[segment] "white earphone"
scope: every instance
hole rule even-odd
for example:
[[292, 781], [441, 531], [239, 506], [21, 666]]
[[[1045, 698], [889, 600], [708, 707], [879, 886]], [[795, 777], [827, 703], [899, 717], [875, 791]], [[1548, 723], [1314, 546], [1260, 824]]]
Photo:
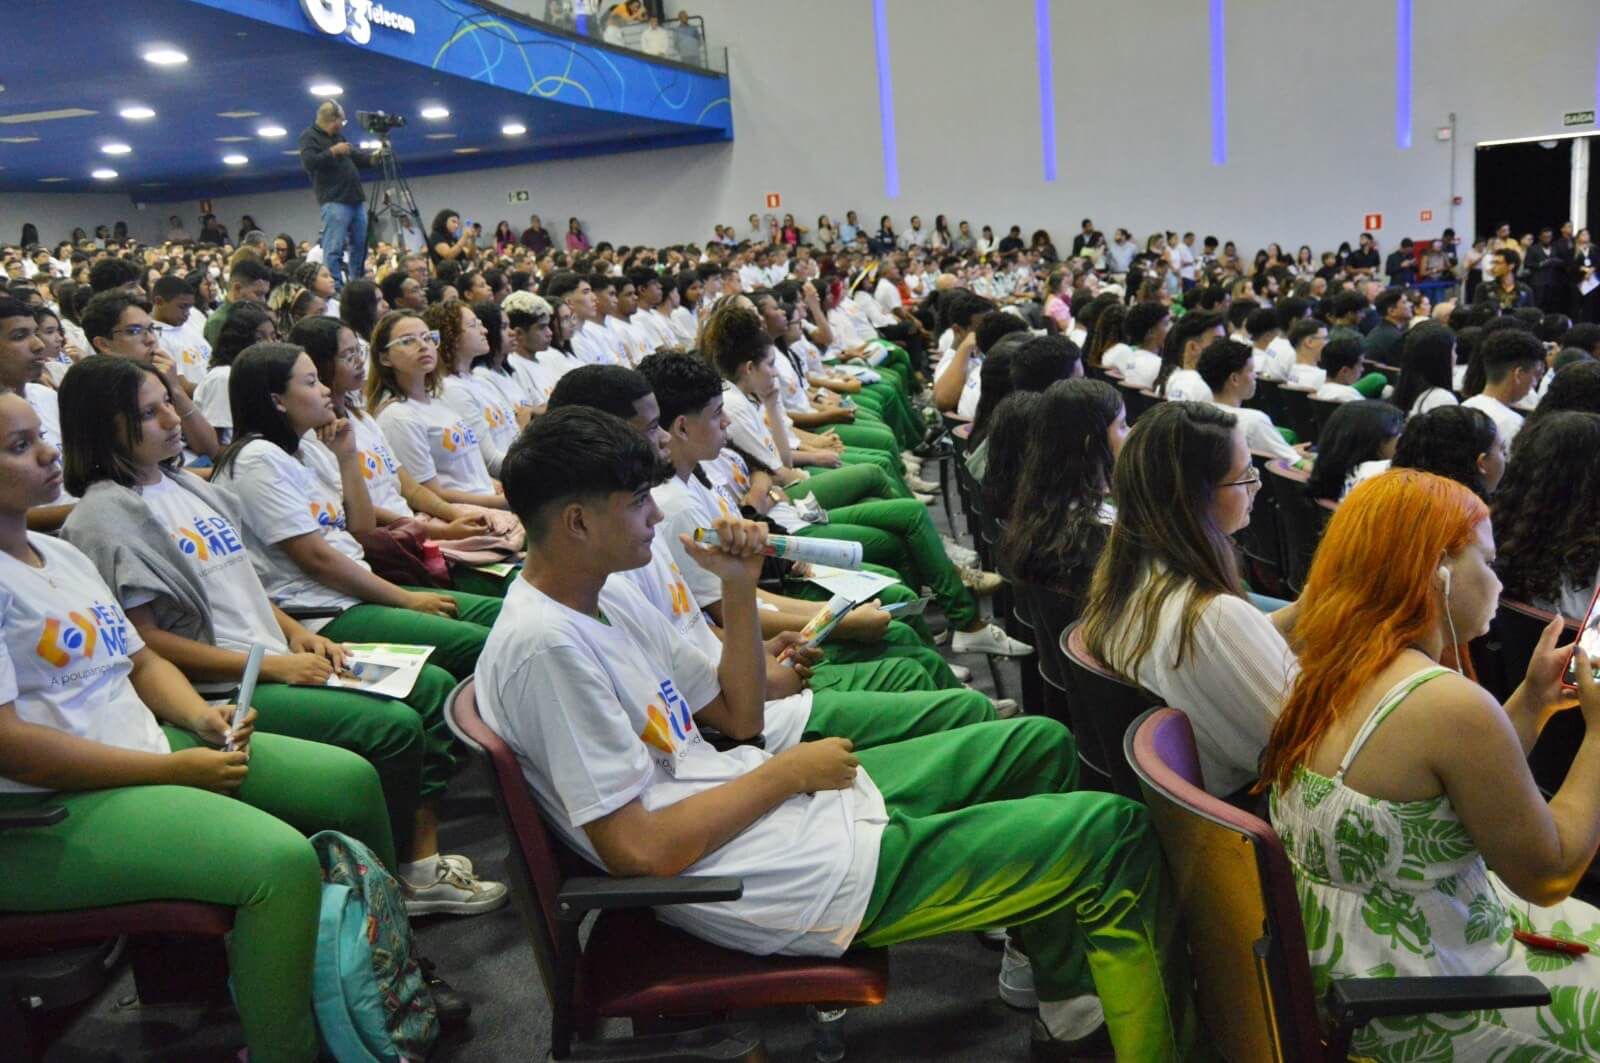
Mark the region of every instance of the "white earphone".
[[1459, 674], [1464, 674], [1459, 658], [1460, 646], [1449, 609], [1449, 599], [1451, 591], [1452, 579], [1451, 569], [1442, 563], [1435, 572], [1441, 580], [1445, 601], [1445, 614], [1451, 637], [1451, 643], [1457, 655], [1455, 667]]

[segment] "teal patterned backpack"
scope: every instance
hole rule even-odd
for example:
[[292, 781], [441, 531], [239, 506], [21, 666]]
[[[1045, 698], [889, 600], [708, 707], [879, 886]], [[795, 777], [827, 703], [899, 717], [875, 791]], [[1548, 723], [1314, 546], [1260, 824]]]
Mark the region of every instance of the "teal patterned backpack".
[[322, 869], [324, 881], [313, 977], [313, 1006], [324, 1045], [339, 1063], [411, 1063], [425, 1059], [439, 1036], [435, 1004], [411, 952], [411, 930], [398, 882], [363, 843], [336, 831], [324, 831], [310, 837]]

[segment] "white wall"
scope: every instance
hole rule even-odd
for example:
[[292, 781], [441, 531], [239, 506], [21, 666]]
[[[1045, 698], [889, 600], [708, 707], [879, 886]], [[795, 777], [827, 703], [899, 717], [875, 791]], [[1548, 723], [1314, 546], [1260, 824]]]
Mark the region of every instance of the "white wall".
[[[425, 218], [447, 205], [490, 226], [501, 217], [523, 225], [531, 208], [554, 230], [578, 214], [596, 239], [654, 243], [706, 238], [714, 222], [739, 222], [775, 191], [805, 225], [852, 207], [872, 223], [885, 210], [902, 225], [911, 212], [1006, 226], [1045, 227], [1064, 240], [1088, 214], [1104, 229], [1191, 229], [1237, 240], [1246, 252], [1270, 240], [1322, 249], [1355, 237], [1367, 212], [1384, 213], [1383, 243], [1441, 228], [1450, 221], [1450, 146], [1433, 140], [1433, 129], [1457, 113], [1458, 231], [1471, 231], [1473, 144], [1482, 139], [1559, 131], [1562, 112], [1595, 106], [1600, 7], [1594, 0], [1415, 0], [1413, 148], [1399, 150], [1394, 139], [1394, 0], [1348, 0], [1339, 4], [1227, 0], [1230, 153], [1226, 167], [1210, 165], [1206, 0], [1133, 0], [1097, 5], [1053, 0], [1059, 176], [1053, 184], [1042, 180], [1032, 5], [1028, 0], [888, 0], [903, 194], [892, 204], [884, 198], [870, 0], [818, 0], [781, 5], [770, 0], [692, 0], [688, 9], [705, 17], [712, 49], [730, 46], [734, 143], [529, 165], [417, 180], [415, 185]], [[217, 211], [231, 227], [246, 210], [269, 229], [309, 238], [318, 226], [309, 190], [215, 200]], [[27, 197], [24, 205], [0, 199], [0, 240], [11, 239], [27, 212], [45, 229], [135, 214], [95, 204], [37, 205], [55, 197]], [[168, 205], [154, 204], [141, 217], [159, 228]], [[508, 205], [507, 191], [530, 190], [528, 205]], [[1551, 204], [1551, 220], [1565, 216], [1565, 204]]]

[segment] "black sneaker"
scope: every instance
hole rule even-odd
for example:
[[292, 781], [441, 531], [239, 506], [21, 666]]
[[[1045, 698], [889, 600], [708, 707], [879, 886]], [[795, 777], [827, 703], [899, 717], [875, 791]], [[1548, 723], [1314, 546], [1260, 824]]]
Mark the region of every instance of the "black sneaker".
[[1087, 1063], [1091, 1061], [1115, 1063], [1115, 1051], [1104, 1023], [1085, 1036], [1069, 1040], [1053, 1038], [1041, 1019], [1034, 1018], [1030, 1042], [1030, 1059], [1035, 1063]]
[[417, 955], [416, 959], [423, 979], [434, 1000], [441, 1027], [447, 1030], [457, 1029], [464, 1026], [471, 1014], [472, 1006], [468, 1000], [437, 974], [432, 960]]

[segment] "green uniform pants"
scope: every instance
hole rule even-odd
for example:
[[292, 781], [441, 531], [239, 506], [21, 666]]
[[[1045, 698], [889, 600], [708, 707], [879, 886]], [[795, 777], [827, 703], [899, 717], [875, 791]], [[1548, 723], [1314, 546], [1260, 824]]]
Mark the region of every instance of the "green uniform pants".
[[921, 421], [916, 416], [904, 394], [896, 385], [886, 382], [865, 386], [852, 397], [857, 407], [857, 422], [861, 421], [864, 412], [875, 416], [868, 419], [868, 423], [880, 422], [893, 432], [902, 450], [912, 449], [922, 441], [924, 431]]
[[498, 599], [459, 592], [430, 590], [426, 588], [406, 588], [424, 593], [444, 593], [456, 601], [459, 610], [455, 619], [367, 603], [351, 607], [323, 627], [320, 634], [337, 642], [380, 642], [436, 646], [429, 660], [443, 668], [458, 680], [471, 677], [478, 657], [503, 603]]
[[397, 854], [410, 859], [413, 823], [419, 798], [440, 795], [459, 766], [459, 752], [444, 717], [444, 707], [456, 681], [439, 666], [425, 665], [410, 695], [402, 701], [355, 691], [321, 687], [265, 684], [258, 687], [251, 702], [258, 712], [256, 731], [325, 743], [356, 753], [370, 763], [378, 773]]
[[[881, 640], [872, 644], [833, 638], [822, 644], [826, 664], [851, 664], [898, 658], [908, 659], [919, 666], [930, 678], [937, 689], [954, 689], [962, 686], [934, 644], [921, 616], [889, 623]], [[784, 589], [791, 596], [810, 601], [827, 601], [831, 593], [808, 581], [790, 581]], [[913, 599], [918, 596], [902, 583], [883, 588], [878, 597], [884, 604]], [[891, 570], [880, 569], [880, 574], [895, 575]], [[875, 565], [864, 565], [865, 569], [878, 569]]]
[[456, 590], [468, 594], [499, 599], [503, 599], [512, 580], [516, 579], [522, 568], [519, 563], [507, 576], [499, 577], [465, 565], [450, 565], [451, 582]]
[[805, 738], [840, 737], [850, 739], [857, 751], [903, 741], [910, 737], [940, 734], [969, 725], [995, 721], [994, 710], [988, 698], [978, 691], [959, 689], [944, 691], [883, 692], [826, 690], [814, 690], [812, 709], [805, 731]]
[[978, 617], [975, 599], [963, 583], [958, 569], [949, 559], [925, 506], [913, 499], [865, 502], [829, 509], [829, 524], [811, 525], [794, 533], [801, 537], [842, 539], [861, 543], [866, 561], [894, 569], [909, 588], [928, 587], [952, 626], [961, 631]]
[[[248, 775], [235, 798], [185, 786], [151, 785], [90, 791], [0, 795], [0, 808], [13, 811], [44, 805], [65, 805], [69, 816], [57, 825], [0, 833], [0, 861], [9, 869], [29, 869], [0, 876], [0, 910], [41, 912], [173, 899], [232, 906], [237, 910], [229, 950], [234, 995], [253, 1063], [308, 1063], [318, 1057], [318, 1042], [312, 1007], [311, 981], [322, 884], [318, 860], [303, 834], [333, 828], [362, 840], [392, 869], [394, 854], [378, 778], [372, 767], [346, 750], [272, 734], [253, 737]], [[198, 745], [193, 734], [164, 726], [174, 751]]]
[[897, 497], [894, 484], [880, 468], [855, 462], [832, 469], [812, 468], [808, 477], [783, 489], [793, 501], [811, 495], [826, 510], [868, 499], [889, 499]]
[[[847, 439], [839, 455], [843, 468], [862, 466], [874, 468], [882, 472], [888, 493], [883, 496], [890, 499], [910, 499], [914, 496], [904, 479], [904, 466], [897, 449], [889, 450], [877, 449], [871, 446], [852, 446]], [[829, 426], [829, 431], [842, 427], [853, 429], [865, 426]]]
[[1076, 791], [1076, 749], [1066, 728], [1047, 718], [1031, 717], [966, 727], [861, 751], [861, 764], [882, 792], [890, 817], [882, 839], [872, 894], [856, 942], [877, 947], [953, 931], [1016, 925], [1031, 962], [1040, 1000], [1057, 1001], [1097, 992], [1118, 1060], [1180, 1060], [1196, 1040], [1197, 1028], [1175, 908], [1163, 874], [1160, 850], [1143, 807], [1117, 795]]

